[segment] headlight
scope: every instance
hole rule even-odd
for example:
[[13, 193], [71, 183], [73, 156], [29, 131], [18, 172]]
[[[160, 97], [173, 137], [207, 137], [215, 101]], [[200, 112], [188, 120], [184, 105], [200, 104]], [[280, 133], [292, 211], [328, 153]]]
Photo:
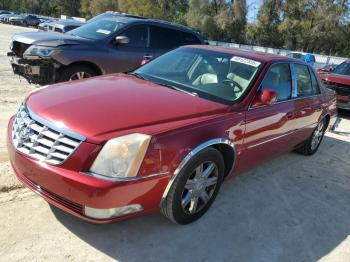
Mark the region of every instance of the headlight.
[[24, 58], [32, 56], [46, 57], [50, 57], [53, 52], [58, 51], [57, 47], [50, 47], [42, 46], [32, 45], [24, 52], [23, 56]]
[[98, 155], [91, 167], [90, 170], [93, 174], [106, 177], [106, 179], [128, 178], [136, 176], [138, 172], [148, 147], [151, 137], [151, 136], [143, 134], [136, 134], [132, 134], [123, 136], [109, 140], [104, 146]]

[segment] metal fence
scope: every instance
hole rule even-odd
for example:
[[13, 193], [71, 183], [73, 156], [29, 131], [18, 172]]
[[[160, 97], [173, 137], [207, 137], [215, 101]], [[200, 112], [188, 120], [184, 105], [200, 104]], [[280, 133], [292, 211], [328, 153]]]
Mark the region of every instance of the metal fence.
[[[268, 53], [286, 56], [289, 52], [293, 52], [294, 51], [283, 49], [278, 49], [266, 47], [238, 44], [234, 43], [230, 43], [215, 41], [209, 41], [210, 46], [211, 45], [220, 46], [231, 48], [235, 48], [245, 50], [250, 50]], [[317, 68], [321, 68], [327, 65], [337, 65], [343, 62], [349, 58], [347, 58], [330, 56], [317, 54], [314, 54], [316, 60], [315, 67]]]

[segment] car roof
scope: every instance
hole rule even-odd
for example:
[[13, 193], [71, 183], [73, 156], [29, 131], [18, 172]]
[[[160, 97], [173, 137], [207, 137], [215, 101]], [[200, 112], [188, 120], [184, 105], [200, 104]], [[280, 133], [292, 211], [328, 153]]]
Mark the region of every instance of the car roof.
[[188, 31], [194, 33], [200, 34], [200, 33], [189, 27], [179, 24], [174, 23], [164, 20], [149, 18], [141, 16], [132, 15], [124, 13], [114, 12], [108, 11], [103, 14], [107, 15], [105, 17], [101, 17], [101, 21], [103, 19], [115, 19], [121, 22], [128, 23], [135, 22], [133, 23], [141, 22], [147, 24], [147, 23], [157, 25], [155, 24], [162, 25], [180, 30], [184, 31]]
[[298, 59], [292, 58], [285, 56], [261, 52], [249, 50], [245, 50], [234, 48], [222, 47], [207, 45], [189, 45], [184, 47], [188, 47], [197, 48], [199, 49], [211, 51], [215, 51], [234, 55], [243, 57], [267, 63], [268, 62], [279, 62], [277, 61], [295, 62], [304, 64], [308, 65], [306, 63]]

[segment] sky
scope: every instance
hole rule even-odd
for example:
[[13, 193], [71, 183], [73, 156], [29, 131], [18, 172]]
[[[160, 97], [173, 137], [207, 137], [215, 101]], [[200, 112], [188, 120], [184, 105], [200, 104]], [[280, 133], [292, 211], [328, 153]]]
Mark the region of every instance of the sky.
[[258, 11], [263, 1], [264, 0], [247, 0], [248, 13], [247, 18], [248, 22], [254, 22], [256, 18]]

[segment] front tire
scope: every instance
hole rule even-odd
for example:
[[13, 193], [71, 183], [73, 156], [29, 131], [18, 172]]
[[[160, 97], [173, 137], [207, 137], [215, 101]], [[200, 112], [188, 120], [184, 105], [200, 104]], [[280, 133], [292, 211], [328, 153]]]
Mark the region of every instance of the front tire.
[[96, 71], [90, 67], [85, 65], [71, 65], [73, 66], [69, 66], [62, 71], [64, 72], [62, 72], [58, 82], [72, 81], [79, 80], [92, 77], [98, 75]]
[[304, 142], [304, 143], [301, 147], [296, 150], [299, 153], [304, 155], [309, 156], [313, 155], [318, 149], [323, 139], [327, 126], [327, 121], [328, 120], [324, 119], [323, 120], [319, 122], [314, 131], [308, 140]]
[[224, 177], [224, 161], [220, 152], [214, 148], [210, 147], [201, 151], [194, 156], [193, 156], [176, 177], [166, 197], [162, 202], [161, 211], [163, 215], [175, 223], [182, 224], [187, 224], [193, 222], [203, 216], [216, 198]]

